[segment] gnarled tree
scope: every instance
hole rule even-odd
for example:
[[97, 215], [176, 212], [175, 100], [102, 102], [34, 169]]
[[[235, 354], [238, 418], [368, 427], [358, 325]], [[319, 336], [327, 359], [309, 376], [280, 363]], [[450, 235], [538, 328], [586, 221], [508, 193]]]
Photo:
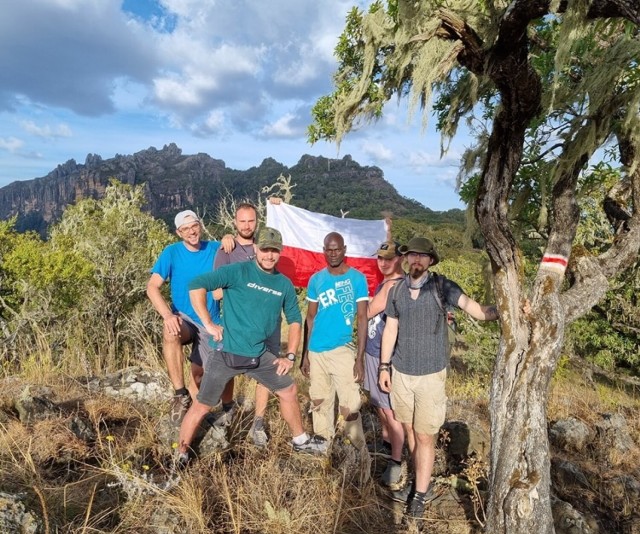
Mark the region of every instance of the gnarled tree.
[[[634, 0], [511, 0], [391, 1], [373, 3], [366, 14], [352, 9], [336, 50], [341, 64], [335, 76], [335, 93], [319, 100], [314, 109], [315, 123], [309, 128], [309, 139], [340, 139], [360, 120], [380, 117], [385, 102], [395, 95], [409, 98], [410, 105], [430, 112], [431, 91], [438, 88], [441, 131], [446, 136], [454, 135], [459, 120], [481, 110], [491, 125], [481, 150], [475, 151], [478, 179], [473, 206], [493, 267], [495, 299], [501, 314], [501, 338], [493, 375], [490, 406], [492, 438], [487, 533], [554, 532], [550, 501], [550, 469], [546, 413], [549, 383], [561, 351], [566, 325], [587, 312], [605, 295], [609, 280], [636, 261], [640, 244], [640, 73], [638, 68], [640, 3]], [[589, 161], [604, 143], [616, 143], [626, 194], [624, 225], [610, 247], [598, 255], [572, 249], [580, 214], [577, 197], [580, 179]], [[540, 177], [540, 225], [545, 226], [545, 248], [535, 279], [528, 290], [523, 277], [522, 253], [513, 232], [512, 215], [519, 198], [514, 189], [520, 176], [527, 139], [544, 127], [549, 134], [536, 159], [548, 162], [549, 174]], [[521, 310], [524, 299], [530, 299], [532, 312], [525, 317]]]

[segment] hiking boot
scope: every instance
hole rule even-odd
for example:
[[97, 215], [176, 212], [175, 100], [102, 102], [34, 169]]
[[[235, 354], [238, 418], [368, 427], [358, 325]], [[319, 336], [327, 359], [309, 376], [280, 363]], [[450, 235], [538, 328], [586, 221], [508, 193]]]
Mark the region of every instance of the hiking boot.
[[292, 443], [293, 448], [295, 452], [314, 454], [326, 454], [329, 444], [326, 439], [321, 436], [317, 435], [311, 435], [307, 441], [302, 444], [297, 444], [293, 442]]
[[254, 419], [253, 423], [249, 431], [249, 435], [254, 445], [261, 448], [266, 447], [268, 443], [269, 439], [264, 426], [264, 419], [261, 417], [257, 417], [259, 418]]
[[379, 441], [381, 442], [376, 442], [368, 444], [367, 448], [371, 454], [380, 456], [384, 458], [391, 458], [392, 452], [391, 444], [385, 441]]
[[408, 502], [406, 511], [406, 515], [411, 518], [418, 519], [422, 519], [426, 504], [435, 499], [435, 495], [432, 490], [431, 485], [425, 493], [415, 492], [412, 497]]
[[406, 504], [409, 500], [410, 497], [413, 497], [414, 489], [414, 482], [408, 482], [403, 488], [391, 492], [391, 500], [402, 503]]
[[229, 410], [223, 410], [221, 414], [213, 420], [212, 426], [223, 428], [231, 425], [234, 417], [237, 410], [237, 405], [235, 402]]
[[180, 425], [184, 416], [190, 407], [192, 402], [191, 398], [189, 394], [184, 395], [174, 395], [171, 403], [170, 414], [170, 420], [172, 424], [176, 425]]
[[393, 486], [397, 485], [400, 481], [402, 477], [403, 473], [403, 465], [390, 460], [387, 464], [386, 468], [381, 477], [381, 481], [384, 485], [389, 486]]

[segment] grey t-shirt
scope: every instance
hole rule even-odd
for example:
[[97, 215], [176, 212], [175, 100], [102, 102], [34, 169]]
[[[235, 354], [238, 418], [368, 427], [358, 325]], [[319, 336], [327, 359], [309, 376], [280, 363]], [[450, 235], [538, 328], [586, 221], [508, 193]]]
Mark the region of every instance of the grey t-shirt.
[[225, 253], [222, 247], [219, 248], [214, 260], [214, 269], [216, 269], [223, 265], [227, 265], [247, 261], [251, 261], [255, 259], [255, 254], [253, 244], [249, 245], [242, 245], [238, 243], [237, 239], [235, 239], [235, 248], [229, 253]]
[[[389, 293], [385, 310], [386, 316], [398, 318], [398, 335], [392, 361], [394, 368], [404, 374], [419, 376], [436, 373], [447, 367], [449, 359], [447, 326], [446, 315], [439, 306], [434, 294], [436, 290], [433, 275], [421, 289], [416, 300], [412, 300], [407, 282], [399, 282]], [[458, 284], [443, 277], [443, 306], [456, 306], [463, 292]]]

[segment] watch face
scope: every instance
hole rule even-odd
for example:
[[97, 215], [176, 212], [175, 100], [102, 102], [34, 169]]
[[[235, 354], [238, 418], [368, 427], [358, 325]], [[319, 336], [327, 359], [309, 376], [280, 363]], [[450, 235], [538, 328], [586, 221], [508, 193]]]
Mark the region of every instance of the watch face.
[[288, 353], [286, 356], [289, 361], [295, 361], [295, 355], [292, 353]]

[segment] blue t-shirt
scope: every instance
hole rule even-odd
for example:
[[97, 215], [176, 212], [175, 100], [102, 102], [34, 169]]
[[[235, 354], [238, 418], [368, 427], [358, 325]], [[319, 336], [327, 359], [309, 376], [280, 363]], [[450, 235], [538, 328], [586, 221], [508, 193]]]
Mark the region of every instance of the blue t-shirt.
[[[170, 291], [172, 303], [172, 310], [182, 312], [198, 325], [202, 324], [191, 304], [188, 287], [189, 283], [195, 276], [213, 271], [214, 259], [220, 243], [216, 241], [201, 241], [201, 248], [196, 251], [190, 251], [181, 241], [165, 247], [150, 272], [160, 275], [164, 281], [170, 280]], [[220, 324], [220, 312], [218, 302], [213, 299], [212, 293], [207, 293], [207, 307], [214, 323]]]
[[318, 310], [314, 322], [309, 343], [309, 351], [320, 352], [328, 351], [347, 344], [351, 341], [353, 330], [357, 315], [357, 302], [368, 300], [368, 289], [366, 277], [355, 269], [351, 268], [345, 273], [341, 275], [331, 275], [326, 267], [312, 276], [308, 284], [307, 301], [318, 303]]

